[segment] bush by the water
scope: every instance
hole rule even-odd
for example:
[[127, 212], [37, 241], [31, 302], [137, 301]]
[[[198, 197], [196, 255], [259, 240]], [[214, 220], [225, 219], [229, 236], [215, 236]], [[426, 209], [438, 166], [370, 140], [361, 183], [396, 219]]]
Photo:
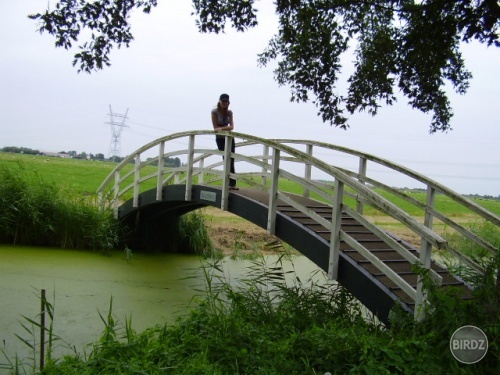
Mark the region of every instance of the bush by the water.
[[[126, 240], [128, 229], [114, 217], [110, 202], [106, 200], [98, 200], [97, 195], [77, 193], [64, 185], [60, 186], [46, 181], [31, 167], [19, 162], [15, 168], [0, 165], [0, 243], [24, 245], [57, 247], [67, 249], [86, 249], [107, 252], [122, 246]], [[207, 257], [217, 255], [209, 237], [204, 215], [198, 212], [193, 212], [179, 218], [175, 217], [161, 224], [161, 231], [169, 240], [162, 242], [162, 252], [180, 252], [193, 253]], [[154, 247], [146, 250], [155, 251]]]
[[62, 190], [54, 184], [46, 182], [33, 170], [19, 163], [17, 168], [0, 167], [0, 242], [13, 244], [41, 246], [49, 246], [71, 249], [111, 250], [117, 245], [119, 237], [119, 224], [113, 217], [112, 210], [103, 206], [104, 202], [97, 202], [97, 198]]

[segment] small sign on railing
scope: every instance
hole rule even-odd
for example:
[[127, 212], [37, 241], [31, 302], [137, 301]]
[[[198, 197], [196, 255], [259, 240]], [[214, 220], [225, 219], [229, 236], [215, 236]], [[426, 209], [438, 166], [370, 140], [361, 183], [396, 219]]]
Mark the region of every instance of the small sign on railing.
[[216, 202], [216, 194], [215, 192], [202, 190], [200, 193], [200, 199], [203, 200], [212, 202]]

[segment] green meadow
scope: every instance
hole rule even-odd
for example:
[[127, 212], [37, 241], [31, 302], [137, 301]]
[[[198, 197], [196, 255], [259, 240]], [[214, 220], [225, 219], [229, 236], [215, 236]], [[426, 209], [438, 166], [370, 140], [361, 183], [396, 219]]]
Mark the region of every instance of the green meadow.
[[[44, 181], [57, 184], [64, 189], [68, 189], [76, 193], [94, 195], [97, 189], [117, 164], [113, 163], [78, 159], [70, 159], [33, 155], [13, 154], [0, 152], [0, 164], [9, 168], [17, 168], [21, 166], [27, 170], [40, 175]], [[445, 196], [437, 194], [435, 205], [440, 211], [449, 216], [468, 216], [468, 210]], [[383, 196], [410, 214], [416, 216], [424, 215], [423, 213], [407, 202], [386, 192], [379, 191]], [[495, 214], [500, 216], [500, 200], [473, 197], [472, 200]], [[293, 193], [302, 194], [301, 188], [294, 183], [286, 180], [280, 180], [280, 189]], [[412, 192], [412, 197], [425, 203], [425, 192]], [[149, 167], [153, 173], [155, 167]], [[133, 168], [132, 163], [128, 170]]]
[[[122, 234], [126, 229], [113, 216], [113, 212], [107, 199], [98, 199], [96, 192], [101, 184], [117, 164], [79, 159], [71, 159], [6, 153], [0, 152], [0, 242], [18, 245], [50, 246], [66, 249], [86, 249], [108, 253], [114, 249], [123, 249]], [[187, 252], [208, 255], [212, 251], [203, 221], [204, 217], [196, 212], [168, 223], [168, 228], [173, 231], [171, 239]]]
[[13, 154], [0, 152], [0, 166], [4, 165], [9, 168], [18, 168], [23, 167], [35, 174], [39, 174], [46, 182], [53, 183], [78, 193], [88, 193], [93, 194], [116, 165], [110, 162], [103, 162], [78, 159], [50, 157], [38, 155], [31, 155]]

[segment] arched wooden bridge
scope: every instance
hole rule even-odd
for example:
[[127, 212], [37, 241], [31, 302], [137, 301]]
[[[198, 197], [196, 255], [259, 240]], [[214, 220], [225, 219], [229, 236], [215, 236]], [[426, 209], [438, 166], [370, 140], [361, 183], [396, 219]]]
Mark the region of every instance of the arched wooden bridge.
[[[256, 224], [287, 243], [307, 257], [345, 287], [384, 322], [388, 322], [390, 309], [399, 301], [407, 311], [418, 316], [419, 306], [425, 303], [425, 293], [419, 278], [412, 270], [415, 263], [427, 268], [432, 278], [444, 287], [469, 288], [464, 282], [450, 273], [432, 259], [433, 248], [453, 253], [459, 261], [480, 272], [481, 267], [454, 249], [439, 235], [433, 231], [433, 222], [437, 220], [466, 239], [494, 253], [499, 250], [439, 211], [434, 202], [436, 194], [441, 194], [470, 211], [472, 216], [500, 225], [500, 218], [482, 207], [440, 184], [418, 173], [378, 157], [343, 147], [315, 141], [276, 139], [265, 139], [242, 133], [224, 132], [226, 143], [236, 141], [236, 152], [232, 155], [228, 146], [221, 152], [215, 146], [213, 131], [189, 131], [165, 136], [142, 147], [123, 160], [106, 179], [98, 190], [99, 196], [110, 198], [116, 208], [117, 216], [134, 224], [136, 228], [149, 228], [143, 235], [155, 235], [156, 225], [172, 215], [180, 215], [207, 205], [231, 212]], [[379, 227], [374, 219], [378, 216], [390, 219], [412, 232], [419, 242], [417, 247]], [[420, 187], [426, 191], [427, 200], [423, 202], [400, 190], [392, 188], [384, 181], [383, 176], [392, 178], [401, 176], [408, 181], [405, 186]], [[385, 198], [389, 194], [422, 210], [423, 222], [417, 220]], [[238, 180], [239, 190], [229, 190], [229, 178]], [[230, 174], [230, 157], [236, 160], [236, 174]]]

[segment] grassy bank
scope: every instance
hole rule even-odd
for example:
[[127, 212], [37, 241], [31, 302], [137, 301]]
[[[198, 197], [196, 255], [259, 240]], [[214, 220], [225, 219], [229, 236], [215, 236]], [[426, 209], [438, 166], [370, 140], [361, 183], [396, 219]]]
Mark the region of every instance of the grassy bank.
[[15, 168], [9, 168], [0, 164], [0, 242], [14, 244], [19, 244], [41, 246], [52, 246], [67, 249], [87, 249], [109, 251], [117, 246], [120, 234], [119, 224], [113, 217], [112, 211], [104, 206], [106, 202], [97, 202], [95, 198], [82, 195], [54, 183], [49, 183], [37, 172], [18, 163]]
[[[94, 191], [114, 166], [96, 162], [87, 161], [33, 156], [24, 156], [18, 157], [4, 154], [3, 163], [0, 163], [0, 243], [24, 245], [57, 247], [65, 249], [81, 249], [94, 250], [108, 253], [114, 249], [121, 248], [131, 252], [122, 242], [123, 237], [127, 230], [115, 217], [109, 201], [98, 199], [97, 195], [88, 191]], [[172, 220], [163, 227], [170, 232], [170, 244], [172, 249], [209, 256], [215, 255], [204, 222], [204, 216], [196, 212]]]

